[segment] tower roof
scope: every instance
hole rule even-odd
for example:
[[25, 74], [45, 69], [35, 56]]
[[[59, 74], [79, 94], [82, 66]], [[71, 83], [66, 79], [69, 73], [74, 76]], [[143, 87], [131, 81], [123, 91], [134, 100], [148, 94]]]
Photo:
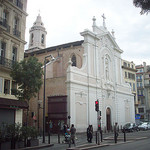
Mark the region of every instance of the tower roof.
[[41, 18], [40, 14], [38, 14], [38, 15], [35, 22], [34, 22], [33, 26], [40, 26], [44, 27], [44, 25]]

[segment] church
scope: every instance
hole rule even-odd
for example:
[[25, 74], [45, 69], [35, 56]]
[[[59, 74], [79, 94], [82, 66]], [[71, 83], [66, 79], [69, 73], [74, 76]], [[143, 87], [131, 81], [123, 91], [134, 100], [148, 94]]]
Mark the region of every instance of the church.
[[[70, 59], [69, 64], [67, 71], [67, 82], [66, 80], [67, 85], [68, 105], [68, 112], [72, 118], [71, 123], [75, 124], [79, 132], [85, 130], [88, 124], [94, 125], [93, 126], [96, 131], [99, 118], [100, 120], [101, 126], [104, 130], [104, 126], [109, 131], [114, 125], [116, 121], [121, 128], [126, 122], [134, 122], [135, 113], [134, 108], [134, 97], [132, 94], [130, 86], [127, 84], [125, 82], [122, 75], [121, 60], [121, 55], [123, 51], [121, 50], [115, 41], [114, 36], [110, 34], [106, 27], [105, 22], [105, 18], [103, 15], [103, 26], [99, 27], [96, 24], [96, 19], [97, 18], [93, 17], [93, 31], [88, 30], [82, 31], [80, 35], [84, 37], [83, 48], [84, 46], [83, 64], [81, 68], [73, 67]], [[97, 113], [95, 110], [95, 101], [98, 100], [101, 113], [97, 115]]]
[[[116, 121], [120, 127], [129, 122], [135, 122], [134, 96], [133, 95], [129, 84], [125, 83], [122, 72], [121, 63], [121, 55], [123, 52], [116, 43], [114, 33], [111, 34], [107, 29], [105, 22], [105, 16], [103, 15], [103, 26], [97, 26], [95, 16], [93, 19], [92, 31], [87, 29], [80, 33], [84, 40], [64, 44], [46, 48], [46, 30], [39, 14], [30, 31], [29, 49], [25, 51], [25, 57], [33, 56], [37, 57], [42, 64], [46, 56], [50, 54], [60, 58], [55, 62], [47, 65], [46, 78], [46, 127], [47, 132], [50, 124], [52, 124], [52, 131], [58, 131], [58, 124], [61, 124], [61, 128], [65, 122], [65, 124], [74, 124], [78, 132], [86, 132], [87, 125], [93, 125], [94, 130], [97, 130], [99, 124], [103, 130], [111, 130]], [[31, 118], [30, 124], [37, 126], [39, 130], [42, 129], [42, 111], [41, 107], [43, 102], [43, 85], [36, 98], [34, 98], [30, 101], [30, 105], [29, 109]], [[99, 101], [99, 112], [95, 111], [95, 101]], [[32, 119], [35, 115], [37, 119]]]

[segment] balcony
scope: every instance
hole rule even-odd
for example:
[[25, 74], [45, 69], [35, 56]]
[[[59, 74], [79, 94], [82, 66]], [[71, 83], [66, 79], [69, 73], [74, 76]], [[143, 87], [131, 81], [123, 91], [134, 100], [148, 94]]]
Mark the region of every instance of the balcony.
[[16, 29], [13, 29], [13, 35], [14, 35], [19, 38], [21, 37], [21, 32]]
[[14, 61], [1, 56], [0, 57], [0, 65], [4, 67], [9, 68], [11, 69], [13, 64], [14, 64]]
[[6, 30], [9, 34], [10, 32], [10, 27], [7, 23], [6, 20], [0, 17], [0, 26], [2, 26], [7, 29]]
[[145, 88], [146, 86], [147, 88], [150, 87], [150, 84], [145, 84]]

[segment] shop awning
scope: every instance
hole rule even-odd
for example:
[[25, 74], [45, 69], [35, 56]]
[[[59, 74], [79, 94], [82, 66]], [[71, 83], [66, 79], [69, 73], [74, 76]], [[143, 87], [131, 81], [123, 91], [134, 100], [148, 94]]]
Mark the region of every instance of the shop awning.
[[28, 105], [26, 101], [23, 101], [11, 99], [0, 98], [0, 108], [5, 108], [10, 109], [8, 108], [13, 109], [27, 109], [28, 107]]

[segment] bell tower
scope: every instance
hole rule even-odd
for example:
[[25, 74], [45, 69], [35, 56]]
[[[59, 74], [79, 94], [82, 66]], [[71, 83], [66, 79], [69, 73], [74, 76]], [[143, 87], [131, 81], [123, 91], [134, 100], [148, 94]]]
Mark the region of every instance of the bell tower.
[[32, 51], [40, 49], [42, 49], [46, 48], [46, 35], [47, 33], [43, 23], [41, 19], [41, 18], [40, 14], [39, 14], [36, 19], [36, 20], [33, 24], [33, 25], [29, 31], [30, 35], [29, 40], [29, 45], [28, 50], [32, 50]]

